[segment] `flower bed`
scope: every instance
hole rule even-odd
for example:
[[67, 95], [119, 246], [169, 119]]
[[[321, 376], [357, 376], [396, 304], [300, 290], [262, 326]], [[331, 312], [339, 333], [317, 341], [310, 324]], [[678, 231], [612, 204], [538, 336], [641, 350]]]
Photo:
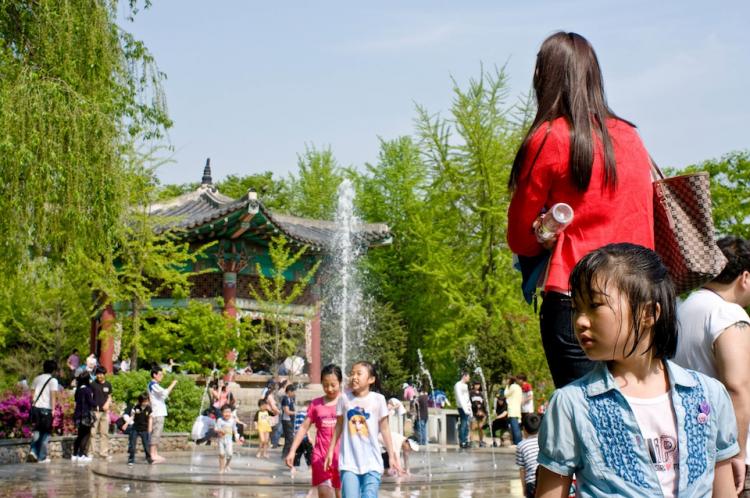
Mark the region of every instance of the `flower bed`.
[[[33, 430], [30, 421], [30, 416], [33, 391], [9, 390], [0, 395], [0, 439], [29, 438]], [[60, 391], [57, 397], [57, 402], [53, 414], [53, 435], [68, 435], [75, 434], [75, 426], [72, 419], [75, 404], [72, 393], [68, 391]]]

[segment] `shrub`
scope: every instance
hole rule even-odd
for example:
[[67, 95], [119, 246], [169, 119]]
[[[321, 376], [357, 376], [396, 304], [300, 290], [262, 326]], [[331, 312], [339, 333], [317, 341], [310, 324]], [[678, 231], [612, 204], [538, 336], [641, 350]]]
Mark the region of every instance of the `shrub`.
[[[0, 438], [30, 438], [33, 430], [30, 421], [30, 416], [33, 391], [9, 390], [0, 395]], [[75, 405], [73, 395], [68, 391], [59, 391], [57, 399], [58, 401], [53, 412], [53, 435], [69, 435], [77, 433], [72, 418]]]
[[[168, 416], [165, 421], [165, 430], [173, 432], [189, 432], [195, 419], [199, 413], [203, 390], [197, 387], [192, 379], [184, 375], [165, 374], [161, 385], [168, 386], [175, 378], [179, 381], [171, 393], [167, 401]], [[117, 411], [121, 413], [126, 404], [135, 402], [139, 394], [147, 392], [148, 383], [151, 379], [149, 370], [139, 370], [131, 372], [125, 372], [108, 377], [113, 389], [113, 398], [117, 405]]]

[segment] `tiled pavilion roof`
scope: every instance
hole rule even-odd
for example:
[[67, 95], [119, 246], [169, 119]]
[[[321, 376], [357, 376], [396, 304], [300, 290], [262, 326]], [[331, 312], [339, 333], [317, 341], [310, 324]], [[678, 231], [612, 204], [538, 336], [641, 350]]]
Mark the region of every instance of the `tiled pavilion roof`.
[[[256, 193], [251, 191], [241, 198], [232, 199], [220, 193], [212, 182], [209, 160], [207, 161], [201, 185], [195, 190], [165, 202], [152, 205], [150, 214], [164, 219], [164, 224], [157, 229], [161, 232], [176, 228], [186, 233], [188, 238], [200, 240], [209, 240], [217, 238], [238, 238], [243, 235], [266, 239], [272, 234], [282, 232], [291, 242], [301, 245], [306, 245], [318, 250], [324, 250], [329, 247], [338, 229], [334, 222], [298, 217], [269, 211], [257, 197]], [[368, 246], [389, 244], [391, 235], [387, 224], [361, 224], [357, 229], [355, 237], [361, 243]]]

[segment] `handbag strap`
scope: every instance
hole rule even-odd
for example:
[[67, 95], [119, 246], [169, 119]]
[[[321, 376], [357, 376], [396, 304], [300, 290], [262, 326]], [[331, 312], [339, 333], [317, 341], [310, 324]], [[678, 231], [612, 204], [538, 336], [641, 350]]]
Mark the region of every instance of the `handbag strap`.
[[661, 170], [655, 162], [650, 154], [649, 153], [649, 157], [651, 169], [652, 181], [661, 180], [665, 179], [665, 176]]
[[52, 379], [52, 375], [50, 375], [50, 376], [45, 383], [44, 383], [42, 388], [36, 398], [32, 404], [32, 407], [34, 407], [41, 396], [44, 392], [48, 384]]

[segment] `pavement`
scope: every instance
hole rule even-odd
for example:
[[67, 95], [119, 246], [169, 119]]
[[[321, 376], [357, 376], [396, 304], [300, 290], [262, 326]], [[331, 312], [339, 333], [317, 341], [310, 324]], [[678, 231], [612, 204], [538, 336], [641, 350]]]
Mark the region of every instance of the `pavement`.
[[[247, 497], [306, 497], [310, 488], [310, 472], [303, 463], [301, 468], [292, 474], [282, 463], [278, 450], [272, 451], [269, 459], [255, 459], [255, 448], [244, 447], [235, 452], [231, 471], [226, 474], [218, 474], [217, 448], [201, 446], [189, 452], [167, 453], [167, 462], [151, 466], [138, 460], [133, 467], [128, 467], [124, 456], [114, 456], [111, 462], [95, 461], [89, 464], [79, 464], [66, 460], [58, 460], [48, 464], [24, 464], [0, 466], [0, 497], [116, 497], [136, 495], [146, 497], [217, 497], [224, 498]], [[489, 449], [478, 449], [460, 452], [434, 447], [428, 452], [412, 453], [410, 457], [411, 475], [399, 477], [384, 476], [380, 496], [385, 497], [428, 497], [441, 498], [491, 496], [499, 498], [517, 498], [523, 496], [513, 451], [503, 448], [493, 451]]]

